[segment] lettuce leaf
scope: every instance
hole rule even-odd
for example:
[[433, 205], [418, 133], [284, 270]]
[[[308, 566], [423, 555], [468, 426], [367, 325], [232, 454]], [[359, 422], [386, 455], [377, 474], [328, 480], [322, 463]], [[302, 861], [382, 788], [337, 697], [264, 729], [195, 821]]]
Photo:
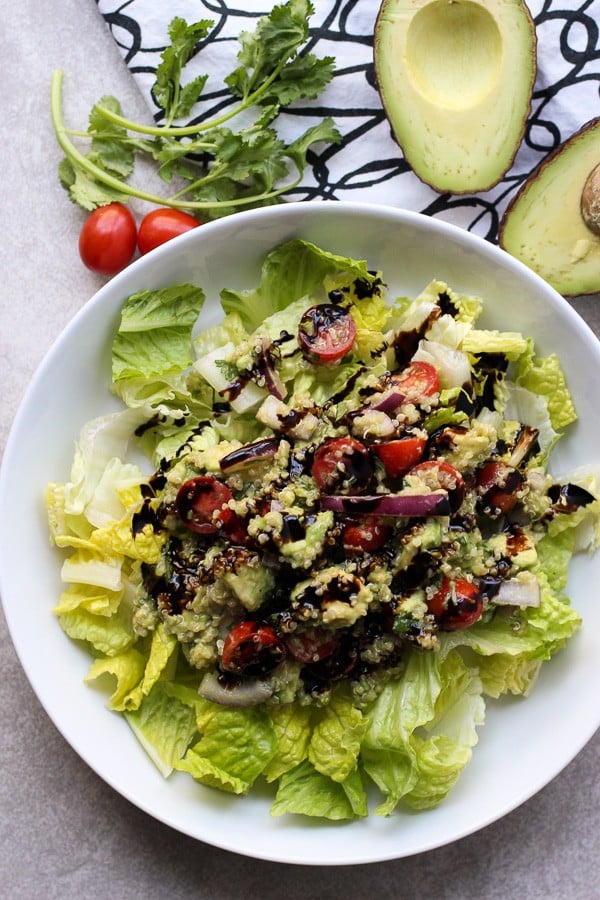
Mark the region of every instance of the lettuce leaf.
[[76, 517], [87, 519], [88, 506], [96, 511], [93, 520], [97, 521], [98, 511], [104, 511], [99, 496], [106, 493], [104, 481], [110, 481], [118, 491], [130, 484], [138, 474], [135, 468], [120, 462], [126, 457], [129, 444], [134, 431], [149, 416], [146, 410], [125, 410], [95, 418], [83, 426], [76, 444], [69, 480], [63, 485], [49, 484], [46, 495], [52, 535], [63, 529], [76, 534], [85, 533], [86, 525]]
[[489, 354], [501, 353], [510, 361], [518, 358], [527, 350], [527, 341], [519, 332], [506, 332], [495, 330], [486, 330], [472, 329], [466, 335], [461, 348], [470, 354], [491, 353]]
[[143, 698], [138, 709], [124, 713], [127, 722], [142, 745], [163, 776], [167, 777], [179, 764], [196, 733], [196, 723], [193, 709], [169, 694], [167, 683], [157, 682], [148, 695]]
[[295, 704], [288, 704], [278, 707], [273, 707], [269, 712], [277, 741], [276, 752], [265, 768], [263, 774], [267, 781], [271, 782], [276, 780], [303, 761], [307, 757], [311, 734], [311, 710], [307, 707], [299, 706]]
[[336, 782], [316, 770], [307, 759], [291, 770], [281, 776], [275, 800], [271, 808], [271, 815], [297, 814], [328, 819], [334, 821], [345, 820], [367, 815], [366, 797], [359, 772], [355, 769], [343, 782]]
[[478, 662], [478, 668], [482, 683], [484, 694], [495, 699], [507, 693], [517, 696], [527, 697], [531, 691], [537, 679], [542, 664], [541, 660], [529, 658], [526, 654], [511, 656], [501, 653], [481, 658]]
[[374, 812], [383, 815], [389, 815], [401, 799], [418, 809], [435, 805], [447, 794], [470, 759], [473, 745], [478, 741], [476, 729], [484, 720], [484, 706], [481, 683], [476, 671], [467, 666], [456, 651], [444, 656], [432, 653], [414, 653], [409, 660], [404, 676], [386, 686], [367, 714], [368, 723], [361, 749], [361, 758], [365, 770], [385, 795], [385, 800]]
[[100, 658], [95, 660], [84, 680], [88, 684], [96, 681], [106, 675], [114, 676], [116, 680], [116, 685], [108, 702], [109, 708], [118, 711], [126, 710], [126, 698], [143, 677], [146, 661], [145, 655], [133, 647], [125, 652], [112, 657]]
[[276, 752], [277, 746], [276, 734], [267, 713], [259, 707], [249, 707], [242, 709], [219, 708], [213, 711], [205, 725], [200, 741], [193, 745], [182, 759], [176, 763], [176, 768], [189, 772], [195, 779], [205, 784], [236, 794], [246, 794]]
[[528, 339], [528, 352], [524, 353], [518, 362], [515, 378], [517, 384], [527, 389], [536, 395], [546, 398], [551, 424], [555, 430], [560, 431], [576, 420], [577, 416], [561, 365], [558, 357], [554, 354], [544, 358], [538, 358], [535, 353], [533, 340]]
[[102, 616], [111, 616], [116, 613], [123, 596], [123, 590], [112, 591], [96, 585], [78, 584], [69, 584], [66, 590], [61, 593], [59, 601], [53, 612], [58, 615], [71, 612], [77, 608], [81, 608], [92, 614]]
[[190, 284], [182, 284], [152, 291], [143, 291], [129, 297], [122, 308], [120, 324], [112, 345], [112, 369], [113, 383], [124, 379], [142, 377], [148, 379], [153, 379], [165, 373], [181, 371], [192, 363], [191, 332], [205, 299], [204, 293], [201, 289]]
[[315, 302], [325, 302], [327, 290], [348, 285], [358, 278], [363, 279], [369, 284], [373, 283], [374, 277], [368, 270], [366, 262], [336, 255], [323, 250], [308, 241], [294, 239], [277, 247], [266, 256], [262, 268], [260, 282], [258, 288], [239, 291], [227, 289], [221, 291], [221, 303], [225, 314], [237, 313], [246, 329], [251, 332], [258, 328], [267, 318], [303, 297], [315, 296]]
[[122, 700], [122, 709], [133, 710], [139, 708], [144, 699], [151, 691], [159, 679], [164, 678], [168, 679], [173, 676], [178, 653], [178, 642], [176, 637], [167, 633], [163, 623], [159, 623], [152, 635], [151, 646], [141, 679]]
[[361, 711], [353, 705], [351, 699], [336, 691], [332, 696], [328, 705], [319, 711], [308, 749], [308, 758], [316, 770], [335, 781], [342, 782], [356, 769], [361, 743], [367, 723]]
[[85, 608], [80, 607], [71, 611], [58, 614], [59, 623], [67, 635], [75, 640], [87, 641], [96, 651], [107, 656], [115, 656], [130, 648], [135, 643], [136, 639], [129, 616], [118, 613], [109, 617], [88, 612]]

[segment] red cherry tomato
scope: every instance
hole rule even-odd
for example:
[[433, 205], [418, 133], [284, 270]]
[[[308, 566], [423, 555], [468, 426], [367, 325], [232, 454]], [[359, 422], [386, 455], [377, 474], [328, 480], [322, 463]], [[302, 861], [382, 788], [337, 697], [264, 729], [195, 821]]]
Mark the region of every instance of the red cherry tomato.
[[376, 456], [381, 460], [387, 476], [391, 478], [397, 478], [407, 473], [422, 457], [426, 444], [426, 439], [412, 436], [373, 445], [372, 449]]
[[305, 312], [300, 321], [298, 335], [298, 341], [304, 355], [309, 361], [325, 365], [332, 365], [338, 362], [350, 352], [356, 337], [356, 325], [350, 312], [342, 307], [326, 304], [322, 304], [311, 308]]
[[257, 676], [266, 674], [274, 669], [285, 656], [285, 647], [272, 627], [252, 621], [245, 621], [236, 625], [230, 630], [225, 639], [220, 663], [223, 670], [239, 676]]
[[208, 534], [217, 532], [219, 527], [217, 523], [219, 520], [224, 524], [229, 521], [234, 514], [228, 508], [222, 509], [234, 497], [228, 487], [213, 476], [208, 475], [195, 477], [183, 483], [178, 491], [175, 502], [175, 506], [178, 516], [186, 527], [192, 531], [202, 534]]
[[199, 226], [200, 222], [193, 216], [180, 210], [168, 208], [159, 208], [151, 211], [145, 215], [140, 224], [137, 240], [139, 250], [141, 254], [145, 254], [158, 246], [179, 235]]
[[315, 627], [298, 632], [298, 631], [285, 635], [284, 640], [286, 648], [290, 654], [295, 659], [305, 665], [313, 664], [326, 658], [334, 652], [337, 646], [339, 638], [337, 634], [320, 627]]
[[413, 403], [422, 402], [440, 390], [440, 383], [438, 371], [432, 364], [424, 361], [412, 361], [405, 369], [392, 375], [392, 382], [405, 397], [406, 402]]
[[355, 555], [374, 551], [381, 548], [388, 539], [392, 531], [391, 527], [380, 519], [374, 516], [367, 516], [362, 519], [349, 519], [343, 526], [342, 538], [344, 550], [347, 555]]
[[312, 467], [312, 474], [320, 490], [329, 493], [341, 490], [351, 493], [365, 489], [370, 482], [374, 471], [373, 461], [367, 447], [359, 441], [350, 437], [340, 437], [325, 441], [319, 448], [315, 454]]
[[524, 484], [524, 477], [516, 468], [505, 462], [498, 460], [490, 460], [482, 465], [476, 472], [476, 482], [480, 499], [480, 506], [484, 509], [489, 508], [492, 513], [497, 512], [501, 514], [507, 513], [515, 506], [519, 499], [518, 495]]
[[111, 203], [94, 210], [88, 217], [82, 227], [79, 238], [79, 251], [82, 262], [89, 270], [106, 275], [114, 275], [126, 267], [133, 257], [136, 247], [136, 223], [131, 211], [121, 203]]
[[465, 489], [464, 480], [461, 474], [455, 467], [443, 460], [429, 460], [417, 464], [410, 469], [408, 474], [417, 475], [433, 490], [442, 489], [447, 491], [451, 509], [455, 512], [460, 506], [464, 498]]
[[440, 588], [428, 602], [428, 610], [435, 618], [441, 629], [449, 631], [465, 629], [474, 624], [481, 616], [483, 609], [483, 599], [480, 591], [476, 584], [465, 579], [459, 578], [452, 581], [444, 577]]

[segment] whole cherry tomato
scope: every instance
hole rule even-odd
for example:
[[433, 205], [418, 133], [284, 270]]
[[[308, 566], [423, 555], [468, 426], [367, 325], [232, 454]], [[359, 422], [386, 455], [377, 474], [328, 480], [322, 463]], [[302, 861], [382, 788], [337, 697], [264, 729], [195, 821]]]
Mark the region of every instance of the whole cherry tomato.
[[465, 489], [464, 479], [459, 471], [452, 465], [444, 460], [433, 459], [418, 463], [409, 470], [408, 475], [418, 475], [433, 491], [441, 489], [447, 491], [450, 505], [453, 512], [457, 511], [464, 499]]
[[127, 266], [135, 254], [137, 233], [135, 220], [130, 210], [122, 204], [117, 202], [96, 208], [84, 222], [79, 238], [79, 251], [81, 259], [87, 268], [99, 274], [114, 275]]
[[305, 665], [318, 662], [332, 654], [338, 645], [339, 635], [322, 627], [317, 626], [285, 635], [283, 639], [288, 652], [295, 659]]
[[392, 531], [391, 527], [379, 518], [374, 516], [366, 516], [361, 519], [349, 519], [343, 524], [342, 537], [343, 545], [346, 555], [351, 556], [378, 550], [384, 545], [390, 536]]
[[476, 584], [465, 579], [459, 578], [451, 581], [444, 576], [440, 589], [428, 602], [428, 610], [435, 618], [442, 630], [461, 630], [469, 627], [480, 618], [483, 610], [483, 599], [480, 591]]
[[139, 250], [141, 254], [145, 254], [167, 241], [200, 225], [199, 221], [193, 216], [180, 210], [168, 208], [157, 208], [146, 214], [140, 224], [137, 240]]
[[387, 476], [391, 478], [396, 478], [406, 474], [411, 467], [418, 463], [422, 456], [426, 445], [426, 439], [419, 437], [409, 436], [402, 438], [396, 439], [372, 445], [372, 450], [382, 463]]
[[501, 460], [487, 460], [476, 472], [476, 483], [478, 492], [480, 496], [480, 507], [484, 510], [488, 510], [492, 514], [504, 514], [508, 512], [515, 506], [519, 499], [519, 493], [523, 488], [525, 481], [524, 477], [515, 467]]
[[240, 676], [259, 676], [269, 673], [281, 662], [285, 655], [285, 648], [281, 641], [272, 627], [249, 620], [236, 624], [228, 633], [224, 642], [221, 659], [221, 668], [225, 671]]

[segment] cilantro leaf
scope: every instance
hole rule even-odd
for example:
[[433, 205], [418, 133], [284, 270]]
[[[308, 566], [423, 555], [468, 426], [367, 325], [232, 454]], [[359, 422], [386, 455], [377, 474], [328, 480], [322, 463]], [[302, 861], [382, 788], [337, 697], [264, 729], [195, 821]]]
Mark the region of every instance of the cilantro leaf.
[[277, 80], [273, 82], [261, 96], [261, 103], [275, 101], [281, 106], [286, 106], [299, 99], [316, 99], [332, 78], [335, 61], [333, 57], [318, 58], [311, 53], [303, 56], [299, 56], [285, 66]]
[[[237, 211], [280, 202], [280, 195], [299, 184], [307, 163], [307, 153], [318, 142], [338, 142], [341, 138], [330, 118], [308, 130], [287, 146], [275, 126], [281, 109], [302, 98], [315, 99], [333, 77], [335, 59], [301, 52], [309, 36], [309, 18], [315, 10], [310, 0], [286, 0], [259, 19], [253, 33], [242, 32], [239, 36], [238, 66], [224, 79], [235, 102], [224, 102], [217, 117], [182, 126], [172, 126], [173, 120], [187, 118], [203, 91], [208, 77], [200, 73], [184, 84], [186, 64], [199, 52], [213, 22], [205, 19], [190, 25], [178, 15], [171, 20], [168, 31], [170, 42], [163, 50], [151, 94], [164, 115], [161, 124], [141, 125], [124, 117], [117, 98], [105, 95], [92, 109], [86, 136], [92, 143], [87, 155], [77, 149], [63, 123], [60, 93], [63, 73], [57, 72], [53, 77], [51, 111], [56, 138], [66, 154], [59, 171], [60, 180], [72, 200], [87, 211], [115, 200], [126, 202], [131, 195], [159, 205], [199, 212], [214, 218]], [[128, 183], [138, 156], [157, 165], [159, 177], [167, 184], [177, 179], [182, 185], [170, 196], [160, 196]], [[243, 124], [235, 130], [228, 123], [243, 112]]]
[[287, 4], [274, 6], [269, 15], [260, 19], [254, 33], [242, 32], [239, 37], [241, 47], [237, 57], [241, 65], [224, 80], [234, 95], [245, 98], [293, 58], [308, 38], [308, 19], [315, 9], [308, 0], [291, 0]]
[[171, 43], [165, 49], [161, 55], [161, 61], [156, 72], [156, 79], [152, 91], [155, 101], [164, 110], [166, 119], [169, 123], [188, 114], [194, 104], [198, 100], [208, 76], [199, 76], [182, 88], [181, 77], [184, 67], [196, 52], [200, 41], [207, 36], [209, 29], [214, 23], [210, 20], [201, 20], [190, 25], [181, 17], [174, 17], [171, 22], [168, 31]]
[[313, 144], [322, 142], [335, 144], [340, 142], [342, 138], [332, 119], [328, 117], [316, 125], [310, 128], [289, 145], [287, 149], [287, 153], [293, 160], [302, 173], [306, 163], [306, 157], [307, 153]]
[[59, 163], [58, 172], [60, 183], [68, 192], [71, 201], [89, 213], [99, 206], [105, 205], [111, 202], [126, 202], [129, 198], [127, 193], [118, 191], [94, 179], [84, 170], [71, 164], [69, 159], [65, 158]]

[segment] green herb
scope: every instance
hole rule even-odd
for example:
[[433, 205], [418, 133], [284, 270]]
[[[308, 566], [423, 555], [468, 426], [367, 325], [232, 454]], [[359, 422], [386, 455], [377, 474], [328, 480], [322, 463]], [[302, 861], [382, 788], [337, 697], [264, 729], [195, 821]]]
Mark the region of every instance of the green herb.
[[238, 377], [240, 373], [239, 372], [235, 365], [225, 360], [216, 360], [215, 365], [221, 372], [228, 381], [235, 381]]
[[[272, 125], [282, 108], [299, 99], [315, 99], [333, 77], [334, 59], [300, 52], [309, 35], [308, 21], [314, 10], [309, 0], [289, 0], [258, 20], [254, 33], [242, 32], [239, 37], [238, 67], [225, 78], [231, 101], [221, 114], [211, 120], [181, 126], [172, 123], [189, 116], [201, 95], [208, 77], [202, 74], [183, 84], [186, 65], [198, 51], [198, 44], [208, 35], [212, 22], [206, 19], [190, 25], [178, 16], [169, 23], [170, 43], [162, 53], [152, 91], [160, 110], [157, 125], [146, 125], [124, 118], [118, 99], [104, 96], [92, 109], [86, 132], [73, 132], [65, 127], [62, 114], [62, 71], [55, 72], [52, 84], [51, 112], [56, 137], [66, 156], [59, 166], [59, 178], [73, 202], [88, 211], [113, 201], [125, 202], [131, 196], [157, 204], [218, 217], [240, 209], [279, 202], [279, 196], [300, 183], [307, 163], [307, 153], [316, 142], [339, 143], [340, 135], [329, 117], [286, 145]], [[183, 187], [167, 196], [152, 194], [129, 183], [138, 156], [157, 164], [159, 177], [168, 184], [177, 178]], [[84, 153], [72, 142], [72, 136], [91, 140], [90, 150]], [[228, 124], [245, 110], [244, 125], [236, 130]]]

